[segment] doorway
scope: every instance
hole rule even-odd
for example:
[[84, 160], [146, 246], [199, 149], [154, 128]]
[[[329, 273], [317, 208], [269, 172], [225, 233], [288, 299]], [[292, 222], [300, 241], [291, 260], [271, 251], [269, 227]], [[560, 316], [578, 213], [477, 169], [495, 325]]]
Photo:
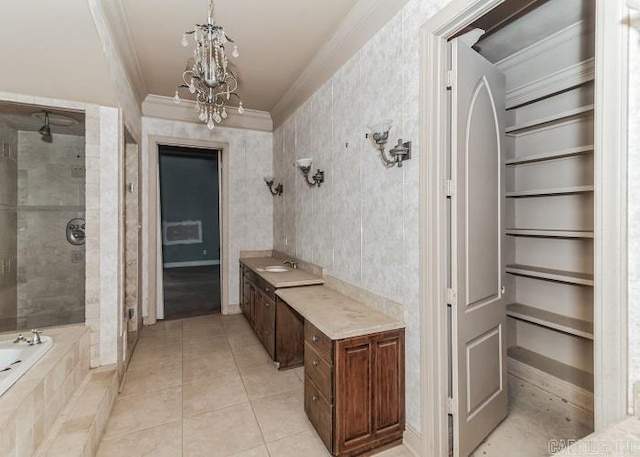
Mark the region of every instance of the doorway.
[[[423, 306], [423, 452], [427, 455], [448, 456], [452, 437], [454, 455], [468, 457], [508, 412], [508, 380], [530, 375], [527, 381], [546, 396], [549, 392], [593, 414], [593, 426], [587, 420], [584, 434], [593, 427], [597, 430], [626, 415], [625, 342], [624, 330], [613, 338], [610, 333], [624, 327], [626, 285], [618, 277], [626, 277], [624, 227], [626, 208], [605, 202], [625, 201], [624, 140], [615, 137], [621, 133], [607, 122], [613, 117], [618, 125], [626, 125], [624, 92], [614, 95], [625, 67], [624, 36], [619, 29], [624, 12], [619, 2], [472, 0], [457, 2], [431, 19], [422, 30], [425, 56], [423, 138], [427, 153], [421, 171]], [[515, 85], [510, 74], [502, 94], [473, 85], [466, 93], [469, 109], [474, 103], [491, 108], [491, 99], [506, 97], [504, 120], [492, 123], [503, 139], [492, 169], [468, 159], [474, 127], [465, 116], [460, 139], [450, 120], [460, 115], [454, 87], [470, 74], [451, 65], [456, 50], [450, 48], [452, 39], [465, 40], [466, 49], [490, 64], [497, 63], [477, 45], [478, 38], [466, 34], [474, 28], [497, 31], [553, 3], [583, 11], [588, 4], [598, 19], [589, 31], [587, 17], [550, 35], [575, 32], [572, 58], [557, 56], [540, 60], [565, 66], [538, 73], [536, 68], [521, 68], [518, 76], [532, 79]], [[547, 452], [555, 440], [579, 438], [556, 428], [551, 436], [533, 438], [533, 430], [521, 421], [514, 444], [540, 439]], [[554, 53], [570, 40], [553, 41], [537, 35], [522, 51], [541, 40], [547, 52]], [[484, 447], [479, 455], [546, 455], [539, 451], [519, 454], [513, 446], [488, 452]], [[492, 303], [502, 302], [503, 312], [469, 319], [473, 309], [492, 310]], [[559, 133], [554, 141], [518, 135], [543, 130]], [[494, 50], [503, 51], [522, 37], [503, 37], [495, 43]], [[486, 411], [491, 423], [481, 422], [481, 427], [464, 429]], [[517, 51], [515, 61], [528, 65], [536, 56]], [[496, 203], [486, 211], [472, 204], [484, 198]], [[512, 394], [529, 392], [519, 384], [513, 385]], [[545, 298], [554, 298], [551, 309], [543, 303]], [[480, 124], [495, 117], [490, 114], [480, 117]], [[491, 77], [482, 76], [476, 81], [489, 84]], [[456, 147], [463, 144], [462, 154], [456, 159]], [[508, 10], [501, 19], [493, 20], [501, 10]], [[571, 199], [578, 205], [561, 209]], [[559, 184], [553, 180], [565, 178], [570, 182]], [[477, 273], [474, 262], [486, 268]], [[486, 186], [472, 180], [486, 178]], [[519, 33], [531, 30], [527, 27], [518, 27]], [[490, 246], [498, 252], [484, 253]], [[591, 44], [582, 36], [591, 34]], [[562, 144], [580, 138], [577, 144]], [[556, 113], [546, 110], [555, 104]], [[559, 417], [568, 423], [572, 416]]]
[[220, 271], [221, 249], [220, 184], [220, 151], [216, 150], [160, 145], [159, 150], [160, 198], [163, 282], [163, 319], [177, 319], [221, 312], [221, 275]]

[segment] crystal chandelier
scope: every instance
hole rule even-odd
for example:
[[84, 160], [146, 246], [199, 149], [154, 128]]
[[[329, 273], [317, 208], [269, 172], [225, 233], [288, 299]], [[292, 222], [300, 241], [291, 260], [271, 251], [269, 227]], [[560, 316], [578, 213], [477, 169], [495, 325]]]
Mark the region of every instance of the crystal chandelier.
[[[199, 113], [199, 119], [206, 124], [209, 129], [213, 129], [215, 125], [227, 117], [226, 103], [233, 97], [238, 98], [239, 102], [237, 110], [240, 115], [244, 112], [243, 104], [237, 92], [238, 82], [237, 77], [230, 68], [228, 58], [225, 52], [225, 43], [234, 41], [225, 34], [223, 27], [216, 24], [213, 15], [213, 0], [209, 0], [209, 8], [207, 24], [196, 24], [195, 29], [184, 34], [181, 43], [186, 48], [189, 44], [188, 35], [193, 35], [196, 46], [194, 50], [193, 57], [188, 60], [186, 69], [183, 74], [184, 83], [177, 86], [174, 100], [176, 104], [180, 104], [179, 88], [185, 88], [194, 95], [196, 104], [195, 108]], [[232, 54], [234, 58], [240, 56], [235, 45]]]

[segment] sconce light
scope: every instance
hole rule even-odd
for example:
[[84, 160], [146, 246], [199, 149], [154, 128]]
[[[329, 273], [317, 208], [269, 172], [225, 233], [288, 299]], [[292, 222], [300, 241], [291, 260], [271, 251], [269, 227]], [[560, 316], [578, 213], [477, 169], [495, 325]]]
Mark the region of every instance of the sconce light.
[[373, 140], [377, 146], [379, 153], [384, 165], [388, 168], [395, 166], [402, 167], [402, 162], [411, 158], [411, 142], [404, 142], [400, 138], [396, 145], [391, 149], [389, 151], [390, 159], [385, 151], [385, 147], [388, 141], [389, 136], [389, 132], [392, 126], [392, 119], [385, 119], [375, 124], [369, 126]]
[[317, 186], [319, 187], [324, 181], [324, 171], [318, 169], [314, 175], [312, 176], [312, 180], [309, 179], [309, 175], [311, 170], [312, 162], [312, 158], [307, 158], [303, 159], [300, 159], [296, 161], [297, 166], [302, 172], [308, 185], [311, 187]]
[[283, 191], [283, 187], [282, 183], [279, 183], [275, 188], [273, 187], [274, 181], [274, 177], [269, 175], [268, 175], [264, 177], [264, 180], [271, 193], [273, 196], [277, 196], [282, 195]]

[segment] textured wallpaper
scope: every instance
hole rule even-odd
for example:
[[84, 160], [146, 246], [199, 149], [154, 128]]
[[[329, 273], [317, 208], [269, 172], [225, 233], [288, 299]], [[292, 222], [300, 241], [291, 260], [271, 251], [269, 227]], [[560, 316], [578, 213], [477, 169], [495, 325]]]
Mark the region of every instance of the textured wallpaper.
[[[449, 1], [411, 1], [274, 133], [274, 168], [277, 180], [284, 182], [285, 192], [274, 204], [274, 248], [325, 267], [328, 274], [403, 304], [406, 325], [407, 421], [415, 430], [420, 428], [419, 327], [419, 230], [418, 184], [420, 152], [419, 137], [419, 30], [422, 24]], [[392, 118], [394, 123], [389, 144], [395, 144], [397, 139], [412, 141], [413, 158], [401, 168], [385, 169], [376, 150], [365, 136], [368, 125], [384, 118]], [[294, 160], [312, 156], [315, 166], [324, 170], [326, 180], [322, 187], [310, 189], [304, 182], [301, 174], [293, 165]]]

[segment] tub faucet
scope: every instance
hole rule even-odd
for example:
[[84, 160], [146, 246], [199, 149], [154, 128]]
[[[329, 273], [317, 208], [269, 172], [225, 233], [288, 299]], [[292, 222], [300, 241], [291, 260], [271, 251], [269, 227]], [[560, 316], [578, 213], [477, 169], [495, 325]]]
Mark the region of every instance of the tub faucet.
[[283, 264], [286, 265], [290, 265], [292, 269], [297, 269], [298, 265], [296, 262], [289, 260], [283, 260]]
[[41, 336], [41, 331], [37, 329], [32, 329], [32, 338], [26, 341], [30, 344], [28, 345], [40, 344], [42, 343]]
[[21, 334], [19, 334], [13, 342], [15, 344], [22, 342], [27, 342], [27, 339]]

